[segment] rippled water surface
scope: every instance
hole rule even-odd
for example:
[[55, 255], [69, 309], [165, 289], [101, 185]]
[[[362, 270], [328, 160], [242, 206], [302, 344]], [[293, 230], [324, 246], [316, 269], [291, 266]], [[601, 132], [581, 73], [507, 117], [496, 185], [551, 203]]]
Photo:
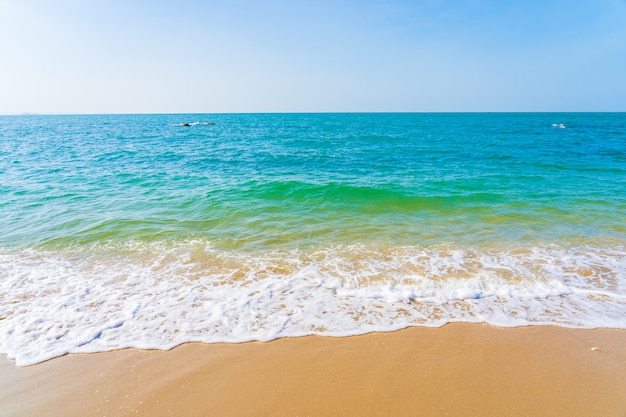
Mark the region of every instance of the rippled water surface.
[[438, 326], [453, 321], [485, 322], [506, 326], [548, 324], [575, 327], [626, 327], [626, 115], [618, 113], [534, 114], [288, 114], [0, 116], [0, 350], [25, 365], [69, 352], [110, 350], [127, 346], [165, 348], [187, 341], [245, 341], [309, 334], [338, 336], [417, 325]]

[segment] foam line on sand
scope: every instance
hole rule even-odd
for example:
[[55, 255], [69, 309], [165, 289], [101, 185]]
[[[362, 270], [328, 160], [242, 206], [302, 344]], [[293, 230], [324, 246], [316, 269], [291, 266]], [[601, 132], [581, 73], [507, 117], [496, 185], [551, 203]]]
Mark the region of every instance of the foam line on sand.
[[69, 355], [21, 369], [5, 357], [0, 359], [0, 415], [5, 416], [218, 416], [475, 416], [586, 416], [625, 417], [626, 407], [626, 330], [579, 330], [544, 326], [517, 328], [501, 328], [477, 324], [453, 324], [438, 328], [411, 328], [395, 332], [340, 338], [308, 337], [282, 339], [267, 343], [221, 344], [186, 344], [169, 351], [147, 351], [130, 349], [94, 354]]

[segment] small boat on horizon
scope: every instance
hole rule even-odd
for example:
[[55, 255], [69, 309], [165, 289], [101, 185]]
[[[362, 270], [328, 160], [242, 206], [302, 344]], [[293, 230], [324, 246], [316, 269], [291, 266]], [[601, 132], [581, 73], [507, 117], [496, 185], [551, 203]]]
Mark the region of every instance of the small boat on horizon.
[[199, 122], [190, 122], [192, 123], [186, 122], [180, 123], [179, 126], [183, 127], [187, 127], [197, 125], [213, 125], [216, 123], [212, 122], [201, 122], [197, 121]]

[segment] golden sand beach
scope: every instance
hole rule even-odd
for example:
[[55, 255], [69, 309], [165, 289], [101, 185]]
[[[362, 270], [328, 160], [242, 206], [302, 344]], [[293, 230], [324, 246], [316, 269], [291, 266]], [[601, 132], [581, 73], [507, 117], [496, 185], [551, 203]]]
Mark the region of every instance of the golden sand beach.
[[582, 330], [551, 327], [500, 328], [478, 324], [452, 324], [439, 328], [411, 328], [395, 332], [340, 338], [308, 337], [282, 339], [267, 343], [221, 344], [186, 344], [169, 351], [146, 351], [129, 349], [97, 354], [68, 355], [33, 366], [20, 368], [5, 357], [0, 359], [0, 416], [381, 416], [483, 416], [626, 417], [626, 330]]

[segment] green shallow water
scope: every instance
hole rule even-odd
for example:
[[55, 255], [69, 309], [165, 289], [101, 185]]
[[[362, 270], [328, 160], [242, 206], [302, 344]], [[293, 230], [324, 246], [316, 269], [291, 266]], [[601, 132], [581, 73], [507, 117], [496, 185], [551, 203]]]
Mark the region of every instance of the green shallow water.
[[[248, 114], [180, 115], [8, 116], [0, 118], [0, 245], [7, 247], [58, 247], [92, 244], [103, 241], [153, 241], [201, 238], [227, 250], [262, 250], [319, 247], [338, 244], [427, 245], [450, 243], [463, 246], [542, 242], [626, 241], [626, 115], [605, 113], [565, 114]], [[211, 121], [213, 125], [195, 124], [182, 128], [180, 122]]]

